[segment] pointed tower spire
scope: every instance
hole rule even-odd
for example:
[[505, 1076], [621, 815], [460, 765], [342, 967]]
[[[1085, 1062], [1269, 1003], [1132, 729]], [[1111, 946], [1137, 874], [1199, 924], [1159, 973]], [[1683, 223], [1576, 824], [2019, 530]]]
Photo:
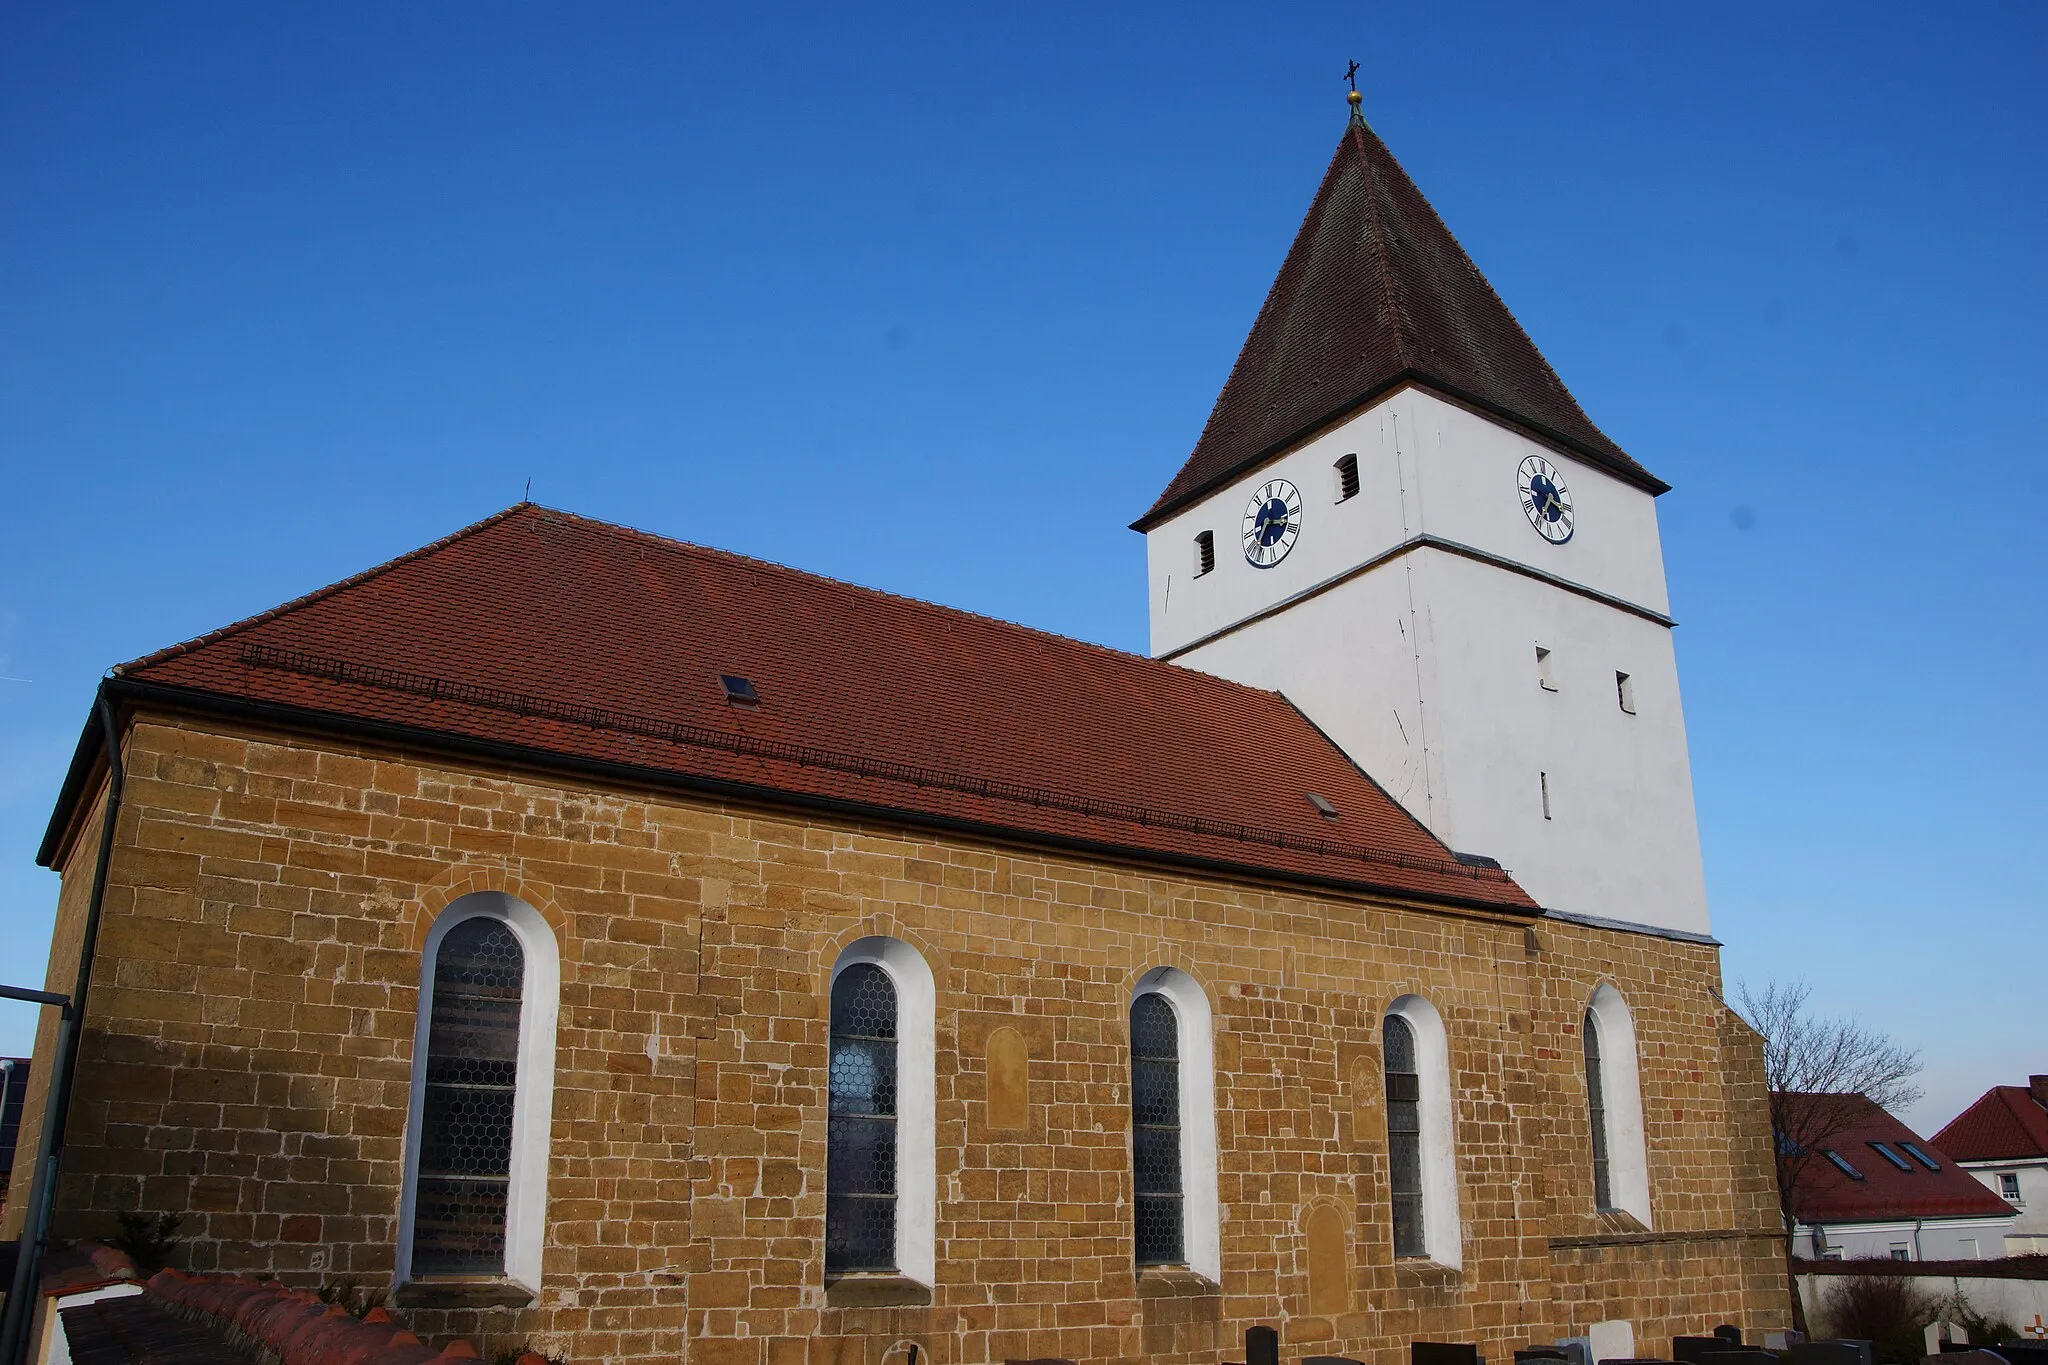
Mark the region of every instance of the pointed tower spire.
[[1424, 388], [1656, 494], [1669, 488], [1620, 449], [1590, 420], [1441, 220], [1362, 116], [1354, 62], [1348, 74], [1350, 117], [1331, 164], [1190, 458], [1134, 528], [1144, 530], [1209, 490], [1311, 436], [1314, 432], [1409, 383]]

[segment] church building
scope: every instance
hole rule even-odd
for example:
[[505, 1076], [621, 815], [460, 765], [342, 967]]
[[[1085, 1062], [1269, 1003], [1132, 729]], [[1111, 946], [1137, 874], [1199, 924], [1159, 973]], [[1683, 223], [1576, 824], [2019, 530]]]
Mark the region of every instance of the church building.
[[[523, 503], [357, 577], [111, 671], [65, 782], [39, 858], [63, 878], [47, 982], [61, 992], [90, 969], [54, 1197], [54, 1237], [104, 1236], [120, 1210], [184, 1214], [183, 1268], [367, 1286], [422, 1338], [577, 1361], [688, 1361], [695, 1365], [893, 1365], [1239, 1359], [1246, 1327], [1277, 1327], [1283, 1356], [1405, 1363], [1413, 1340], [1470, 1343], [1497, 1362], [1530, 1343], [1589, 1338], [1597, 1359], [1664, 1355], [1673, 1334], [1784, 1327], [1788, 1313], [1759, 1039], [1724, 1005], [1709, 925], [1654, 500], [1667, 488], [1589, 419], [1355, 107], [1332, 162], [1193, 453], [1145, 514], [1149, 659]], [[2, 1234], [21, 1233], [53, 1078], [56, 1011], [45, 1011]]]

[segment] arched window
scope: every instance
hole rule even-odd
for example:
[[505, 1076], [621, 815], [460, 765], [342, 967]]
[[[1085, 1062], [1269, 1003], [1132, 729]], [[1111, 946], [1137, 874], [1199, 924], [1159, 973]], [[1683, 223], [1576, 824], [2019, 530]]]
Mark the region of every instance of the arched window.
[[1406, 995], [1392, 1002], [1383, 1021], [1383, 1063], [1386, 1091], [1390, 1188], [1395, 1254], [1400, 1257], [1424, 1257], [1451, 1268], [1462, 1265], [1462, 1240], [1458, 1201], [1447, 1037], [1439, 1013], [1422, 996]]
[[929, 1286], [935, 1279], [936, 1151], [935, 1120], [935, 989], [931, 970], [917, 951], [899, 940], [869, 936], [848, 947], [836, 962], [830, 986], [826, 1181], [825, 1273], [894, 1272]]
[[895, 1269], [897, 1118], [897, 998], [890, 976], [876, 963], [859, 961], [840, 973], [832, 984], [831, 1007], [826, 1268], [828, 1272]]
[[399, 1246], [399, 1278], [504, 1276], [536, 1289], [539, 1280], [559, 970], [553, 932], [532, 908], [500, 892], [465, 895], [446, 909], [430, 931], [423, 960]]
[[1182, 1214], [1181, 1145], [1178, 1022], [1166, 997], [1153, 991], [1136, 997], [1130, 1014], [1136, 1263], [1141, 1264], [1179, 1264], [1185, 1261]]
[[1583, 1019], [1583, 1038], [1590, 1125], [1592, 1161], [1596, 1207], [1602, 1211], [1614, 1208], [1610, 1192], [1607, 1116], [1604, 1103], [1598, 1023], [1590, 1008]]
[[1633, 1019], [1626, 1001], [1611, 984], [1603, 984], [1594, 991], [1584, 1017], [1584, 1048], [1591, 1152], [1596, 1206], [1603, 1211], [1627, 1212], [1647, 1230], [1652, 1226], [1644, 1124]]
[[1220, 1221], [1214, 1105], [1212, 1016], [1205, 992], [1186, 972], [1157, 967], [1137, 981], [1130, 1001], [1132, 1158], [1134, 1185], [1133, 1238], [1137, 1265], [1183, 1265], [1214, 1282], [1220, 1281]]
[[1420, 1079], [1416, 1069], [1414, 1034], [1404, 1018], [1390, 1014], [1384, 1021], [1385, 1084], [1394, 1250], [1396, 1257], [1417, 1257], [1425, 1255], [1420, 1112]]

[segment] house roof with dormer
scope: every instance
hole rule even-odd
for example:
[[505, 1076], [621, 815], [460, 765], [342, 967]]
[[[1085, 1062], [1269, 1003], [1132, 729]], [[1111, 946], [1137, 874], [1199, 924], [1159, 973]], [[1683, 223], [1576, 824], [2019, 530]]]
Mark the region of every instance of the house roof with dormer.
[[1369, 403], [1408, 384], [1431, 390], [1657, 495], [1669, 487], [1630, 457], [1590, 420], [1435, 211], [1370, 127], [1354, 114], [1191, 456], [1135, 527], [1142, 530]]
[[[1831, 1132], [1797, 1167], [1790, 1200], [1795, 1217], [1809, 1225], [1892, 1221], [1917, 1218], [2010, 1218], [2013, 1209], [1954, 1162], [1938, 1143], [1928, 1142], [1880, 1106], [1861, 1095], [1787, 1093], [1778, 1099], [1794, 1116], [1788, 1130], [1802, 1129], [1796, 1112], [1803, 1106], [1827, 1106], [1832, 1116], [1824, 1126]], [[1846, 1171], [1828, 1156], [1831, 1152], [1850, 1168]]]
[[[380, 736], [392, 741], [751, 797], [1311, 884], [1386, 892], [1532, 914], [1537, 906], [1499, 866], [1453, 855], [1282, 696], [1151, 659], [523, 503], [441, 541], [272, 611], [120, 667], [108, 684], [119, 696]], [[85, 782], [77, 762], [40, 856], [57, 858]]]

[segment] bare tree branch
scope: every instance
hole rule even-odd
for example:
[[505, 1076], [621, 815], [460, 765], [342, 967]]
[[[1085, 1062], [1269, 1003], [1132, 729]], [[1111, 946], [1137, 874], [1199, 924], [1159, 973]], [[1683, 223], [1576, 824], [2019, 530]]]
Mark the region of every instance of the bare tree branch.
[[[1890, 1112], [1915, 1104], [1924, 1092], [1911, 1081], [1921, 1068], [1918, 1053], [1852, 1020], [1820, 1017], [1808, 1012], [1811, 988], [1803, 982], [1783, 983], [1771, 980], [1759, 991], [1739, 982], [1736, 994], [1737, 1008], [1763, 1039], [1781, 1216], [1787, 1232], [1788, 1275], [1790, 1279], [1791, 1234], [1796, 1226], [1795, 1194], [1811, 1164], [1832, 1141], [1863, 1118], [1865, 1099]], [[1806, 1330], [1795, 1281], [1792, 1294], [1796, 1325]]]

